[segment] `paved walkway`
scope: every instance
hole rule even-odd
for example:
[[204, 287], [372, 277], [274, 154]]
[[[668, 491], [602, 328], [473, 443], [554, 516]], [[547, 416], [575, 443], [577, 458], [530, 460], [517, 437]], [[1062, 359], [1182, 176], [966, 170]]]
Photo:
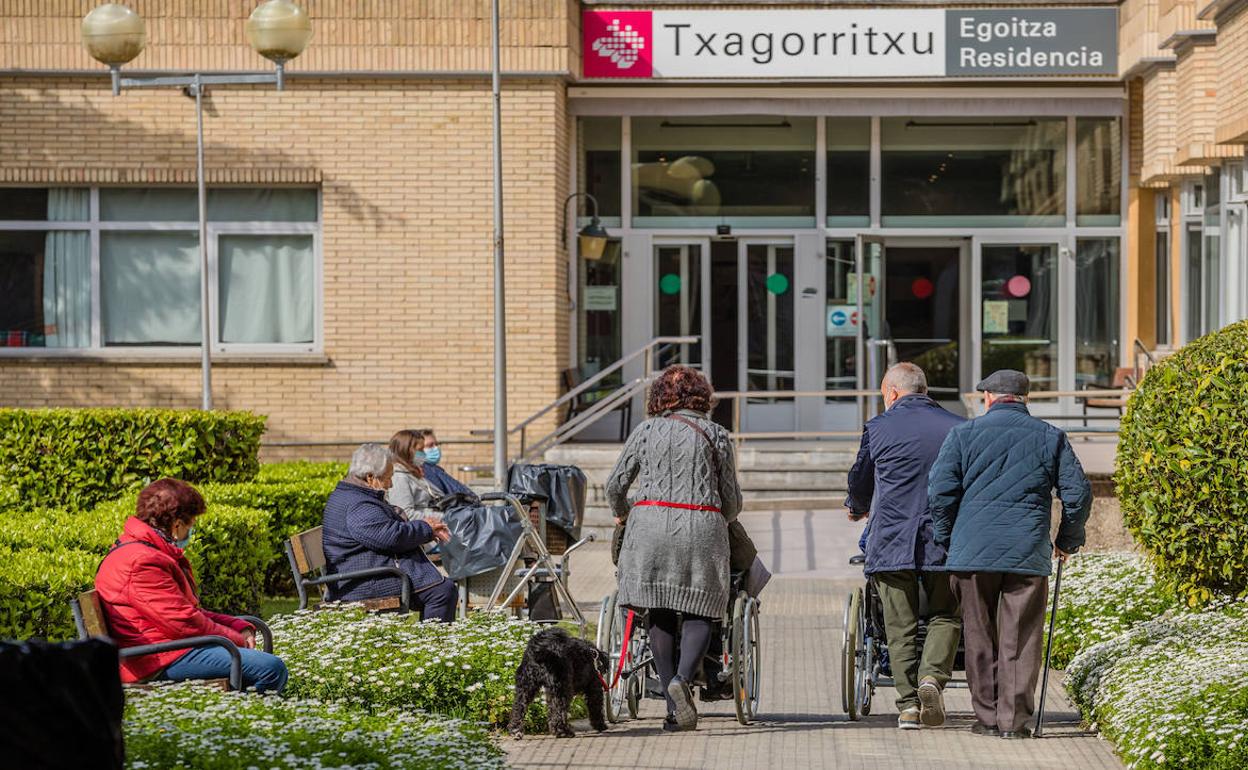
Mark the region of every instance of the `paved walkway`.
[[[892, 689], [877, 690], [872, 716], [849, 723], [840, 708], [838, 655], [841, 645], [841, 619], [846, 591], [862, 582], [861, 574], [845, 562], [855, 548], [860, 525], [848, 523], [841, 511], [744, 513], [743, 519], [776, 577], [763, 595], [763, 689], [759, 721], [747, 727], [736, 723], [731, 703], [699, 704], [703, 717], [695, 733], [667, 734], [661, 732], [662, 702], [644, 700], [641, 719], [614, 724], [606, 734], [594, 734], [585, 723], [577, 725], [578, 737], [564, 741], [541, 735], [502, 743], [516, 768], [714, 768], [718, 770], [737, 768], [946, 768], [961, 770], [1011, 768], [1122, 768], [1108, 743], [1081, 731], [1075, 711], [1051, 677], [1045, 740], [1007, 741], [970, 735], [970, 704], [964, 681], [955, 681], [945, 693], [951, 720], [945, 728], [906, 732], [897, 731]], [[573, 590], [592, 620], [596, 616], [598, 600], [613, 588], [613, 574], [605, 544], [595, 544], [573, 556]]]

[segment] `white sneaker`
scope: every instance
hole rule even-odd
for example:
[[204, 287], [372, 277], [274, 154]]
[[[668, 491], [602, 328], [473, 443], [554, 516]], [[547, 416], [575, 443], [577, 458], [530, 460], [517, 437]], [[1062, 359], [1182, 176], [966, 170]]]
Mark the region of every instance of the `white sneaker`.
[[898, 728], [904, 730], [915, 730], [920, 729], [921, 725], [920, 718], [920, 709], [915, 707], [910, 707], [905, 709], [899, 714], [898, 721]]

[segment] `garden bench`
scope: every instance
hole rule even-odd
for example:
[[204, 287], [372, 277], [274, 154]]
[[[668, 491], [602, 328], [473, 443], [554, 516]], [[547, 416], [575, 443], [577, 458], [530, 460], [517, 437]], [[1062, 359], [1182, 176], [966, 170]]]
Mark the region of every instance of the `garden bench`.
[[[118, 652], [121, 659], [125, 659], [159, 652], [217, 646], [226, 650], [231, 659], [229, 678], [224, 679], [199, 680], [206, 684], [224, 689], [242, 690], [241, 658], [237, 645], [225, 637], [216, 635], [205, 635], [164, 642], [120, 648]], [[98, 637], [111, 641], [111, 636], [101, 601], [96, 590], [90, 589], [71, 601], [71, 607], [80, 640]], [[240, 614], [238, 617], [253, 625], [261, 638], [263, 651], [272, 653], [272, 634], [267, 624], [257, 617]], [[132, 685], [142, 687], [146, 684]]]
[[330, 574], [325, 573], [326, 561], [323, 549], [323, 528], [319, 526], [291, 536], [284, 546], [292, 571], [299, 600], [299, 609], [306, 609], [308, 604], [308, 588], [317, 587], [321, 590], [323, 599], [328, 585], [366, 577], [392, 576], [400, 579], [401, 595], [368, 599], [357, 603], [370, 611], [396, 610], [400, 613], [407, 613], [410, 609], [411, 584], [408, 576], [397, 566], [375, 568]]

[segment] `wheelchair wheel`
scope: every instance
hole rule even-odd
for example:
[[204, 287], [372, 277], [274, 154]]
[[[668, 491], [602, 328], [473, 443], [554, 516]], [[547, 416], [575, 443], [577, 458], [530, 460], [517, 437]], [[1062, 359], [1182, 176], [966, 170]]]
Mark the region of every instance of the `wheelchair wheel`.
[[[627, 658], [624, 665], [626, 669], [631, 667], [631, 645], [627, 645], [624, 636], [625, 620], [618, 605], [618, 594], [614, 591], [604, 599], [600, 610], [597, 637], [597, 644], [608, 656], [608, 669], [607, 680], [610, 684], [619, 667], [621, 655]], [[628, 689], [633, 678], [621, 676], [620, 680], [604, 695], [606, 718], [613, 723], [621, 721], [628, 697]]]
[[732, 644], [734, 704], [738, 721], [743, 725], [748, 725], [756, 715], [760, 696], [761, 674], [761, 642], [759, 632], [759, 605], [757, 600], [743, 593], [736, 599], [732, 620]]
[[858, 675], [860, 679], [858, 690], [858, 711], [863, 716], [870, 715], [874, 686], [873, 673], [877, 664], [877, 644], [875, 638], [868, 638], [863, 646], [861, 664], [858, 668]]
[[861, 588], [856, 588], [848, 596], [844, 615], [841, 683], [843, 709], [851, 721], [857, 721], [860, 715], [858, 694], [859, 678], [859, 648], [862, 642], [863, 615], [862, 610], [863, 593]]

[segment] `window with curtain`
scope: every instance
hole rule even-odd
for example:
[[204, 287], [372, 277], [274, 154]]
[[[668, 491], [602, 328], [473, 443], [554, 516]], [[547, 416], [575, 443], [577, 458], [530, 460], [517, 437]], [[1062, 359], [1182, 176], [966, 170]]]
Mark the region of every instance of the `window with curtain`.
[[82, 223], [89, 219], [89, 190], [84, 188], [37, 189], [4, 188], [0, 193], [0, 220], [26, 224], [28, 229], [8, 230], [0, 222], [0, 347], [41, 348], [82, 348], [90, 346], [92, 329], [91, 304], [91, 261], [89, 231], [84, 229], [58, 229], [56, 223]]
[[889, 118], [881, 119], [882, 225], [889, 226], [1059, 226], [1065, 225], [1065, 195], [1066, 119], [1062, 118]]
[[[79, 350], [97, 347], [165, 347], [198, 346], [202, 340], [200, 260], [196, 190], [186, 188], [0, 188], [0, 347]], [[216, 272], [208, 287], [218, 315], [215, 343], [219, 346], [289, 345], [312, 351], [317, 342], [319, 198], [314, 188], [211, 188], [207, 202], [210, 238], [217, 252]]]
[[1081, 387], [1087, 384], [1109, 388], [1120, 359], [1119, 299], [1120, 295], [1120, 242], [1118, 238], [1099, 238], [1077, 240], [1075, 285], [1076, 289], [1076, 386]]

